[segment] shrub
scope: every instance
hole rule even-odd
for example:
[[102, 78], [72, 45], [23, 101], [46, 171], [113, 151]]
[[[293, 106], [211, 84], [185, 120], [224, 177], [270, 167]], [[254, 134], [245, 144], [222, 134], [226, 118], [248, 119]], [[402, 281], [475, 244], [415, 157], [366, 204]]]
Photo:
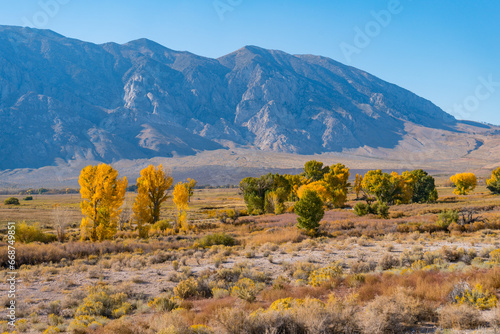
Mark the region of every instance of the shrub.
[[393, 256], [389, 254], [385, 254], [379, 263], [380, 268], [383, 270], [388, 270], [393, 268], [399, 266], [400, 263], [398, 259]]
[[297, 216], [298, 227], [302, 229], [316, 233], [319, 227], [319, 223], [324, 215], [323, 202], [316, 192], [310, 190], [306, 190], [302, 196], [302, 198], [296, 203], [294, 207], [298, 217]]
[[20, 205], [19, 199], [14, 197], [11, 197], [6, 199], [5, 198], [4, 203], [6, 205]]
[[246, 301], [251, 302], [255, 301], [257, 294], [266, 286], [261, 283], [256, 283], [252, 280], [248, 278], [241, 278], [235, 285], [232, 289], [231, 294], [233, 296]]
[[500, 264], [500, 249], [498, 249], [491, 251], [489, 254], [489, 256], [492, 262], [499, 264]]
[[152, 225], [152, 229], [161, 231], [163, 232], [167, 230], [168, 229], [172, 228], [172, 224], [169, 221], [165, 220], [160, 220], [158, 221]]
[[379, 218], [388, 219], [389, 217], [389, 206], [385, 203], [379, 203], [377, 209], [377, 214], [381, 217]]
[[436, 224], [439, 227], [444, 230], [447, 230], [449, 226], [453, 223], [457, 223], [458, 219], [459, 219], [459, 215], [458, 211], [454, 210], [446, 210], [441, 212], [438, 216], [438, 220]]
[[114, 293], [106, 286], [93, 286], [89, 288], [89, 294], [84, 299], [75, 313], [76, 317], [81, 316], [100, 316], [108, 318], [118, 318], [130, 312], [133, 306], [126, 301], [128, 296], [124, 293]]
[[178, 298], [172, 296], [164, 295], [163, 296], [159, 296], [155, 298], [148, 303], [148, 306], [154, 308], [158, 311], [163, 312], [169, 312], [180, 307], [181, 300]]
[[33, 200], [33, 197], [31, 196], [27, 196], [22, 199], [25, 201], [29, 201]]
[[15, 231], [16, 241], [23, 243], [39, 242], [43, 243], [47, 243], [55, 241], [58, 238], [54, 235], [44, 233], [41, 229], [38, 224], [31, 225], [31, 226], [24, 222], [17, 225]]
[[354, 208], [354, 210], [355, 214], [359, 216], [363, 216], [367, 215], [371, 213], [371, 206], [365, 203], [357, 203]]
[[194, 244], [194, 247], [198, 247], [207, 248], [216, 245], [233, 246], [236, 244], [236, 240], [231, 236], [224, 233], [213, 233], [215, 234], [210, 234], [205, 236], [198, 240], [198, 242]]
[[421, 302], [410, 296], [404, 290], [400, 290], [391, 296], [377, 296], [374, 300], [367, 304], [360, 316], [360, 321], [365, 333], [377, 334], [388, 333], [407, 333], [406, 328], [413, 325], [422, 318], [428, 317], [428, 309]]
[[179, 282], [178, 284], [174, 289], [174, 294], [178, 297], [184, 299], [196, 296], [198, 293], [198, 282], [193, 278], [187, 278], [189, 279]]
[[466, 284], [462, 284], [462, 291], [458, 291], [455, 296], [454, 302], [460, 305], [463, 304], [468, 304], [482, 310], [494, 308], [497, 303], [497, 297], [493, 294], [486, 290], [484, 290], [482, 285], [478, 284], [472, 289]]
[[372, 204], [371, 205], [366, 203], [357, 203], [354, 208], [356, 215], [361, 216], [365, 216], [369, 214], [371, 214], [378, 215], [380, 218], [387, 219], [389, 218], [389, 210], [390, 210], [389, 206], [385, 203], [377, 203], [379, 202]]
[[332, 264], [330, 266], [313, 271], [309, 276], [309, 284], [315, 287], [318, 287], [328, 283], [331, 283], [333, 280], [342, 276], [343, 272], [342, 266], [339, 264]]
[[447, 329], [475, 329], [482, 324], [480, 312], [477, 309], [466, 304], [460, 305], [448, 305], [443, 307], [439, 312], [439, 323], [440, 327]]

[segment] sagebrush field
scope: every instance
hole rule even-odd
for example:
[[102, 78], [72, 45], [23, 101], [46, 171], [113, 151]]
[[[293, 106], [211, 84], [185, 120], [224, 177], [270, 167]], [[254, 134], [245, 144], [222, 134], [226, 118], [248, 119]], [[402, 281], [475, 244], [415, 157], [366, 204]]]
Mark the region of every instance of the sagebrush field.
[[[315, 234], [298, 228], [292, 202], [283, 202], [283, 213], [249, 215], [247, 206], [239, 189], [195, 189], [189, 201], [186, 231], [174, 229], [179, 212], [170, 197], [161, 208], [160, 219], [148, 230], [146, 239], [139, 238], [139, 232], [131, 221], [135, 192], [126, 192], [115, 236], [103, 241], [81, 241], [80, 193], [1, 195], [0, 216], [3, 239], [0, 248], [2, 255], [2, 276], [7, 279], [7, 222], [16, 222], [17, 298], [16, 331], [30, 333], [369, 333], [459, 332], [496, 333], [500, 330], [500, 309], [497, 305], [500, 288], [500, 196], [492, 194], [483, 183], [467, 195], [454, 195], [455, 188], [443, 179], [438, 181], [438, 199], [430, 203], [392, 204], [385, 220], [378, 214], [357, 215], [353, 209], [361, 201], [350, 187], [343, 208], [327, 208]], [[2, 204], [10, 197], [19, 198], [20, 205]], [[11, 332], [8, 323], [3, 320], [1, 332]], [[8, 287], [2, 284], [2, 295], [6, 296]], [[2, 304], [7, 314], [7, 298]]]

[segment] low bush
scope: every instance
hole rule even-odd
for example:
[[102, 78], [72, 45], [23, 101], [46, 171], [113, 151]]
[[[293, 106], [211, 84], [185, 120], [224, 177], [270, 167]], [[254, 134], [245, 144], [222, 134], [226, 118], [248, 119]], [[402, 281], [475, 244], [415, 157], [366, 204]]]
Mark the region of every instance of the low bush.
[[410, 296], [406, 290], [399, 290], [391, 296], [379, 296], [369, 303], [360, 314], [359, 319], [365, 333], [375, 334], [392, 333], [408, 333], [407, 329], [422, 320], [426, 320], [433, 317], [433, 312], [420, 301]]
[[189, 279], [179, 282], [178, 284], [174, 289], [174, 294], [178, 297], [182, 299], [184, 299], [194, 297], [198, 295], [198, 288], [199, 286], [197, 281], [193, 278], [187, 278]]
[[462, 330], [471, 329], [475, 329], [482, 325], [481, 316], [480, 312], [475, 308], [471, 306], [466, 304], [460, 305], [448, 305], [443, 307], [439, 312], [439, 324], [441, 328], [448, 329], [458, 329]]
[[458, 219], [459, 219], [459, 215], [458, 211], [454, 210], [446, 210], [441, 212], [438, 216], [438, 220], [436, 224], [438, 226], [444, 230], [447, 230], [449, 226], [453, 223], [457, 223]]
[[57, 240], [57, 236], [52, 234], [47, 234], [42, 231], [38, 224], [30, 225], [24, 222], [17, 225], [15, 231], [16, 241], [23, 243], [39, 242], [43, 243], [47, 243], [52, 242]]
[[390, 210], [389, 206], [385, 203], [377, 203], [379, 202], [372, 204], [371, 205], [366, 203], [357, 203], [354, 208], [356, 215], [361, 216], [365, 216], [369, 214], [371, 214], [378, 215], [380, 218], [387, 219], [390, 217], [389, 210]]
[[31, 196], [27, 196], [22, 199], [25, 201], [29, 201], [33, 200], [33, 197]]
[[5, 199], [4, 202], [5, 205], [20, 205], [20, 203], [19, 199], [14, 197], [12, 197]]
[[235, 239], [231, 236], [224, 233], [213, 233], [215, 234], [210, 234], [203, 237], [198, 240], [193, 246], [196, 247], [207, 248], [216, 245], [233, 246], [237, 244], [236, 239]]

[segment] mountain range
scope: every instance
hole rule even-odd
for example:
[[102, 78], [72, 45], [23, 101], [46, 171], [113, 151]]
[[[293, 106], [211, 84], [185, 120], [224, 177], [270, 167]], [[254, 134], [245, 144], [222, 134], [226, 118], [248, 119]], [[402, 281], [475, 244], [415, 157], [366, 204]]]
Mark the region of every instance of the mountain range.
[[360, 70], [321, 56], [307, 55], [293, 55], [280, 51], [247, 46], [217, 59], [206, 58], [187, 52], [174, 51], [147, 39], [140, 39], [124, 44], [108, 43], [99, 45], [65, 37], [52, 31], [0, 25], [0, 166], [0, 170], [37, 168], [75, 161], [101, 161], [109, 163], [126, 160], [195, 156], [205, 152], [220, 152], [224, 150], [247, 150], [267, 153], [308, 155], [349, 152], [385, 156], [391, 151], [423, 151], [430, 132], [433, 146], [439, 145], [444, 151], [448, 145], [456, 145], [454, 155], [465, 156], [488, 145], [486, 138], [498, 138], [499, 128], [492, 126], [459, 121], [429, 101], [409, 91]]

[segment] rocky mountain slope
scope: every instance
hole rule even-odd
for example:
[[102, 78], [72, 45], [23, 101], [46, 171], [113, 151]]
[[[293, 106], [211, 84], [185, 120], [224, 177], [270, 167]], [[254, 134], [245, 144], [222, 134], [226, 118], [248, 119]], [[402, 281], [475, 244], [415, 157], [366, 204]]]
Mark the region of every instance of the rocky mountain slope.
[[[248, 46], [217, 59], [204, 58], [187, 52], [174, 51], [146, 39], [137, 40], [121, 45], [110, 43], [98, 45], [64, 37], [51, 31], [5, 26], [0, 26], [0, 157], [0, 169], [31, 168], [53, 165], [59, 161], [95, 161], [114, 162], [125, 159], [149, 159], [155, 157], [174, 157], [195, 155], [200, 152], [233, 148], [308, 155], [361, 149], [365, 151], [396, 149], [408, 138], [408, 126], [454, 134], [467, 133], [467, 149], [475, 145], [465, 126], [430, 102], [404, 89], [362, 71], [323, 57], [308, 55], [291, 55], [283, 52]], [[471, 126], [476, 130], [493, 131], [490, 126], [485, 129]], [[409, 143], [405, 149], [419, 148]]]

